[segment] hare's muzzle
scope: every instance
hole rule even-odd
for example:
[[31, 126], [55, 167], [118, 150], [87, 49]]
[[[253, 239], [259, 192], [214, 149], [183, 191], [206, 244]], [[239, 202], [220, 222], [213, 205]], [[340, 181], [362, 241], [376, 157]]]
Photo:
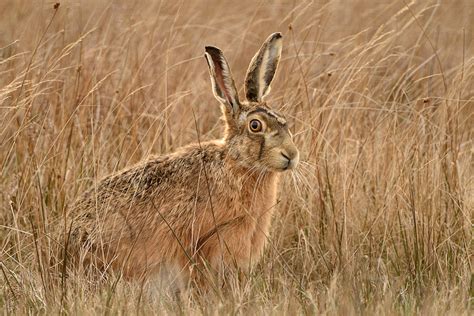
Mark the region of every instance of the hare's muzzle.
[[299, 161], [299, 152], [293, 144], [292, 148], [289, 148], [280, 152], [283, 160], [283, 169], [285, 170], [297, 168], [296, 167]]

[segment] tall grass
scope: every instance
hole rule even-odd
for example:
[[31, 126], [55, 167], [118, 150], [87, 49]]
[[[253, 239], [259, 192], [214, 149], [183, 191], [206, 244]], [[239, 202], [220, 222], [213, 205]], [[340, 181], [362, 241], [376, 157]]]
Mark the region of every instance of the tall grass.
[[[469, 0], [441, 1], [233, 1], [61, 1], [59, 6], [47, 1], [5, 0], [0, 3], [0, 149], [0, 303], [5, 313], [144, 313], [158, 311], [173, 313], [297, 313], [468, 314], [473, 312], [474, 116], [474, 4]], [[286, 175], [280, 189], [278, 210], [263, 260], [250, 274], [231, 281], [222, 289], [197, 296], [191, 289], [175, 299], [153, 282], [138, 285], [113, 276], [98, 287], [80, 275], [65, 276], [60, 266], [55, 266], [54, 249], [65, 242], [53, 233], [65, 218], [69, 206], [80, 193], [103, 176], [154, 154], [167, 153], [192, 141], [220, 137], [219, 107], [212, 95], [202, 48], [209, 43], [224, 50], [237, 82], [242, 83], [249, 60], [267, 35], [277, 30], [284, 33], [283, 56], [268, 103], [286, 113], [303, 158], [298, 171]], [[197, 132], [192, 112], [197, 118]]]

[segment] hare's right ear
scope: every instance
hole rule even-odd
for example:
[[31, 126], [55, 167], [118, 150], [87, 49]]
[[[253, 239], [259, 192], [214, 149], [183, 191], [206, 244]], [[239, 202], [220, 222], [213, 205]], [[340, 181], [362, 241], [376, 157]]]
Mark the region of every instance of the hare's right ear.
[[270, 92], [270, 86], [277, 68], [281, 56], [282, 46], [282, 37], [281, 33], [274, 33], [269, 36], [260, 49], [253, 58], [248, 69], [245, 81], [245, 93], [248, 101], [259, 102]]
[[232, 114], [236, 114], [238, 112], [240, 104], [237, 91], [234, 82], [229, 66], [221, 50], [216, 47], [210, 46], [206, 46], [205, 49], [206, 50], [205, 55], [209, 68], [213, 92], [215, 96], [222, 104], [226, 105], [226, 107]]

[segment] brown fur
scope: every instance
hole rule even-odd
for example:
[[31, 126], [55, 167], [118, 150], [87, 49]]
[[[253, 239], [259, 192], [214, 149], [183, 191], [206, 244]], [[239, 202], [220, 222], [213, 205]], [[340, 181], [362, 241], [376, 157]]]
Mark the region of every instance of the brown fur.
[[[263, 102], [239, 101], [227, 63], [217, 48], [207, 49], [214, 56], [207, 56], [215, 95], [223, 105], [226, 130], [223, 139], [189, 145], [173, 153], [154, 158], [104, 178], [94, 187], [84, 193], [73, 207], [71, 242], [73, 251], [80, 253], [82, 261], [104, 269], [110, 267], [122, 271], [129, 277], [142, 276], [157, 272], [164, 267], [179, 268], [185, 275], [189, 275], [191, 265], [207, 263], [212, 268], [219, 271], [224, 267], [235, 267], [246, 268], [257, 261], [261, 255], [269, 232], [272, 215], [275, 209], [278, 181], [281, 171], [295, 167], [298, 161], [298, 151], [293, 143], [284, 118], [272, 110]], [[265, 67], [262, 71], [276, 71], [277, 60], [270, 60], [269, 65], [251, 64], [250, 69]], [[257, 133], [250, 130], [249, 122], [258, 119], [265, 129]], [[262, 49], [273, 46], [268, 39]]]

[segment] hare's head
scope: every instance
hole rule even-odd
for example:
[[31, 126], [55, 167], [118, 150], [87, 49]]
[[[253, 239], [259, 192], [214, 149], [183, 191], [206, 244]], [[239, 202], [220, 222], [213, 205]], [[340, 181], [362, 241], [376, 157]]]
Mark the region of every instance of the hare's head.
[[280, 33], [273, 33], [264, 43], [252, 60], [248, 69], [245, 81], [245, 101], [240, 101], [229, 66], [221, 50], [215, 47], [207, 46], [205, 54], [209, 67], [214, 95], [220, 101], [226, 124], [226, 130], [225, 139], [229, 147], [229, 151], [233, 158], [246, 167], [275, 171], [280, 171], [295, 168], [299, 160], [299, 153], [293, 141], [284, 116], [271, 108], [264, 102], [264, 98], [270, 91], [270, 85], [276, 71], [281, 54], [282, 46], [282, 37]]

